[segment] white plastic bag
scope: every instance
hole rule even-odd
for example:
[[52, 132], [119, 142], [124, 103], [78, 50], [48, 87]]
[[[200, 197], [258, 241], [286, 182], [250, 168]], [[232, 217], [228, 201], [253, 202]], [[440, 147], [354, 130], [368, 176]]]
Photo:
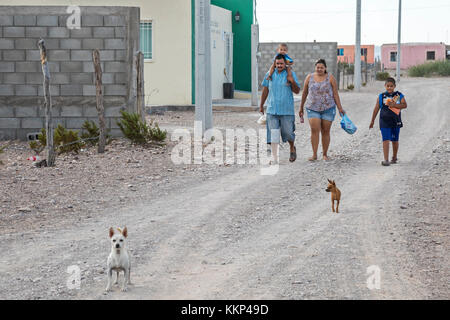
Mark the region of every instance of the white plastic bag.
[[261, 116], [257, 121], [257, 123], [261, 125], [265, 125], [266, 123], [266, 114], [262, 114]]

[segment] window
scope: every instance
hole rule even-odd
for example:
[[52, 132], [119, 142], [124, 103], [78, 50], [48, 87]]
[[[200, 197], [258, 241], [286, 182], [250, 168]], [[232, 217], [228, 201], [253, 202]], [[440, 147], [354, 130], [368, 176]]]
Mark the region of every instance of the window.
[[343, 56], [344, 54], [344, 49], [343, 48], [339, 48], [338, 50], [337, 48], [337, 56]]
[[427, 60], [435, 60], [435, 51], [427, 51]]
[[390, 60], [391, 62], [395, 62], [397, 61], [396, 57], [397, 59], [397, 52], [390, 52]]
[[363, 56], [367, 55], [367, 48], [361, 48], [361, 55]]
[[150, 21], [141, 21], [140, 26], [140, 49], [144, 55], [144, 59], [151, 59], [153, 58], [152, 53], [152, 22]]

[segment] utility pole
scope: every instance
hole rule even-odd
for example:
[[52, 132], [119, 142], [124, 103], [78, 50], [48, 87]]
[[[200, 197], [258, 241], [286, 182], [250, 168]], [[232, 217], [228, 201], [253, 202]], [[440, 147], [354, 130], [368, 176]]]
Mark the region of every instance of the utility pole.
[[253, 106], [258, 106], [258, 70], [257, 55], [259, 40], [259, 24], [252, 24], [251, 27], [251, 80], [251, 89], [252, 87], [251, 104]]
[[354, 86], [357, 91], [359, 91], [361, 87], [361, 0], [357, 0], [356, 23], [356, 39], [355, 50], [354, 73]]
[[399, 0], [398, 20], [398, 33], [397, 52], [397, 57], [396, 75], [396, 80], [398, 84], [400, 81], [400, 64], [401, 40], [401, 0]]
[[206, 130], [212, 128], [212, 104], [211, 81], [211, 49], [210, 16], [210, 0], [195, 0], [195, 121], [200, 121], [202, 125], [202, 137]]

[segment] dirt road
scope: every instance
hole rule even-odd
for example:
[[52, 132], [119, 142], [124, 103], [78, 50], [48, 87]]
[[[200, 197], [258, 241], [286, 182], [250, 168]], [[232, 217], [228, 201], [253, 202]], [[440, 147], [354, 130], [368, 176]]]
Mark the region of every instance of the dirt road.
[[[289, 164], [287, 148], [281, 151], [280, 171], [274, 176], [262, 176], [258, 165], [231, 166], [228, 170], [219, 170], [205, 179], [173, 177], [164, 194], [149, 190], [147, 199], [119, 210], [107, 206], [92, 219], [38, 231], [1, 234], [0, 299], [427, 299], [450, 299], [449, 241], [450, 124], [450, 78], [438, 79], [403, 79], [398, 89], [405, 94], [409, 107], [403, 114], [404, 127], [400, 134], [399, 164], [381, 167], [382, 154], [381, 139], [378, 127], [368, 129], [377, 94], [382, 88], [381, 81], [356, 93], [341, 93], [341, 99], [345, 110], [358, 127], [358, 131], [351, 137], [339, 127], [339, 119], [333, 124], [330, 151], [331, 161], [307, 162], [311, 152], [308, 124], [297, 124], [297, 162]], [[108, 227], [125, 225], [129, 228], [129, 247], [132, 253], [132, 287], [124, 294], [116, 287], [112, 293], [103, 294], [106, 283], [105, 264], [109, 252]], [[325, 192], [327, 178], [334, 179], [342, 192], [341, 213], [331, 213], [330, 194]], [[67, 267], [74, 265], [81, 269], [81, 289], [69, 289]], [[371, 275], [366, 270], [371, 266], [380, 272], [380, 289], [368, 289], [367, 280]], [[259, 115], [251, 113], [241, 113], [240, 121], [254, 124]], [[233, 128], [232, 121], [223, 116], [217, 126]]]

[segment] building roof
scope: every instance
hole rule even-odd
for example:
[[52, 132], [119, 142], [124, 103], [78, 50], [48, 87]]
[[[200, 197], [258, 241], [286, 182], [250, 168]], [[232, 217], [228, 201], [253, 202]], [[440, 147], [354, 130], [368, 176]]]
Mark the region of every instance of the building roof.
[[[401, 45], [406, 46], [412, 46], [429, 45], [444, 45], [446, 44], [442, 42], [436, 43], [438, 42], [418, 42], [416, 43], [401, 43]], [[389, 44], [383, 44], [380, 46], [388, 46], [397, 45], [397, 43], [393, 43]]]
[[[338, 44], [338, 48], [340, 46], [355, 46], [355, 44], [345, 45], [347, 44]], [[376, 46], [373, 44], [362, 44], [359, 46]]]

